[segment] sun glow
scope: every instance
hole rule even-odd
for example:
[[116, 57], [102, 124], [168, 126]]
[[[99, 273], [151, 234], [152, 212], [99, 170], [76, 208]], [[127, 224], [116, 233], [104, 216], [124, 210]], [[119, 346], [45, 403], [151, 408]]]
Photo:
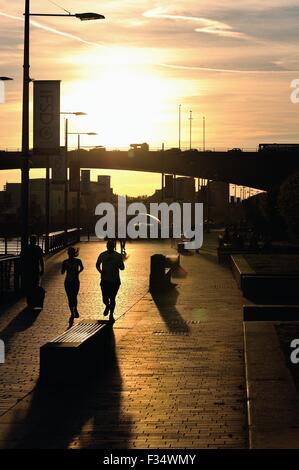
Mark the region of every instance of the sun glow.
[[141, 63], [142, 59], [130, 50], [120, 49], [114, 52], [108, 61], [103, 58], [104, 65], [99, 63], [100, 50], [93, 58], [89, 55], [81, 56], [85, 67], [93, 61], [92, 76], [89, 80], [68, 82], [63, 85], [63, 109], [85, 111], [89, 115], [71, 124], [83, 130], [99, 132], [96, 144], [94, 141], [84, 145], [103, 145], [109, 148], [127, 148], [130, 143], [148, 142], [159, 148], [170, 133], [174, 133], [169, 120], [169, 111], [173, 106], [174, 120], [179, 98], [186, 92], [186, 81], [170, 79], [162, 75], [152, 66]]

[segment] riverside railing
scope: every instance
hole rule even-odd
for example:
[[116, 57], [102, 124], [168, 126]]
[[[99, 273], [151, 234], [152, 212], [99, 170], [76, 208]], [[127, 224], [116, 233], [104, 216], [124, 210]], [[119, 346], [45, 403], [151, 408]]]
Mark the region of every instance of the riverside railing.
[[0, 302], [13, 298], [21, 294], [21, 264], [19, 256], [8, 256], [0, 258]]
[[[64, 231], [53, 232], [48, 235], [50, 236], [43, 235], [38, 237], [38, 244], [43, 250], [45, 254], [52, 253], [60, 250], [66, 247], [79, 242], [80, 240], [80, 230], [76, 229], [69, 229], [66, 236]], [[20, 237], [0, 237], [0, 256], [19, 255], [21, 250], [21, 241]]]
[[[1, 238], [0, 241], [2, 249], [0, 252], [0, 303], [7, 300], [14, 299], [21, 295], [22, 291], [22, 276], [20, 250], [20, 238], [6, 239]], [[80, 241], [80, 230], [76, 229], [69, 229], [66, 236], [65, 231], [50, 233], [48, 237], [42, 236], [38, 238], [38, 244], [43, 250], [45, 254], [51, 254], [61, 250]]]

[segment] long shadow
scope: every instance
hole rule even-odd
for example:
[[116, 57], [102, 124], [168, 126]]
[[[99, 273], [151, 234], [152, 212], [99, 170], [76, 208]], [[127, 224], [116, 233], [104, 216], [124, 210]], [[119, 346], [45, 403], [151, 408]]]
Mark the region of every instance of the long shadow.
[[179, 295], [177, 288], [173, 287], [167, 291], [164, 291], [160, 293], [152, 292], [152, 297], [157, 307], [162, 318], [166, 325], [169, 332], [174, 333], [180, 333], [189, 334], [190, 330], [187, 324], [180, 314], [176, 307], [177, 299]]
[[41, 310], [33, 310], [27, 307], [20, 311], [6, 327], [0, 333], [0, 338], [5, 342], [6, 348], [6, 354], [8, 354], [10, 348], [10, 344], [15, 334], [26, 330], [32, 326], [40, 314]]
[[122, 381], [115, 349], [115, 342], [113, 330], [111, 328], [111, 350], [104, 355], [101, 368], [91, 380], [76, 384], [60, 385], [49, 387], [39, 383], [30, 396], [25, 399], [30, 401], [27, 412], [24, 417], [24, 402], [16, 407], [9, 420], [11, 427], [4, 439], [8, 447], [24, 449], [64, 449], [69, 447], [86, 449], [97, 448], [128, 448], [131, 434], [132, 424], [131, 417], [122, 413], [121, 404]]
[[218, 262], [218, 258], [216, 253], [203, 250], [200, 250], [198, 256], [201, 257], [214, 264], [219, 264]]

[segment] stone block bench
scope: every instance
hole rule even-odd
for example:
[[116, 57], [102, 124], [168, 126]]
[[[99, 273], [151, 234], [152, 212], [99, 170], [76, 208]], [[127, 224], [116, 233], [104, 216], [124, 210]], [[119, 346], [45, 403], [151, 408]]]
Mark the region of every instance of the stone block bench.
[[100, 371], [102, 366], [105, 365], [105, 359], [111, 350], [113, 345], [112, 340], [112, 327], [110, 322], [102, 320], [84, 320], [69, 329], [40, 348], [40, 377], [41, 383], [75, 383], [88, 378], [95, 372]]
[[243, 317], [244, 321], [293, 321], [299, 321], [299, 305], [243, 305]]

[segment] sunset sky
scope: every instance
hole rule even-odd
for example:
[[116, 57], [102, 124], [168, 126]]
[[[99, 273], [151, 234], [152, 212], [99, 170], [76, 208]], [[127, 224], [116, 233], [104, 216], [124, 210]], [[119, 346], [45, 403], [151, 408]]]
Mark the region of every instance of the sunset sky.
[[[82, 138], [82, 145], [103, 145], [109, 148], [128, 148], [130, 143], [148, 142], [151, 148], [178, 146], [178, 105], [182, 103], [182, 146], [189, 147], [189, 110], [193, 109], [193, 147], [202, 147], [202, 116], [207, 118], [207, 148], [255, 148], [260, 142], [299, 142], [299, 107], [290, 102], [291, 81], [299, 77], [299, 11], [298, 0], [243, 0], [239, 2], [231, 0], [175, 0], [171, 1], [109, 0], [57, 0], [58, 4], [72, 12], [93, 11], [105, 15], [106, 21], [82, 22], [73, 18], [39, 18], [32, 20], [31, 39], [31, 78], [62, 80], [62, 110], [67, 111], [85, 111], [89, 116], [70, 119], [70, 131], [96, 131], [99, 136]], [[21, 148], [21, 111], [23, 23], [24, 0], [0, 0], [0, 75], [13, 77], [14, 81], [6, 84], [6, 103], [0, 106], [0, 149]], [[117, 192], [131, 194], [151, 194], [160, 184], [160, 175], [153, 175], [113, 172], [112, 184]], [[48, 1], [31, 0], [31, 11], [41, 13], [62, 13], [59, 7]], [[18, 172], [1, 173], [0, 184], [18, 179]]]

